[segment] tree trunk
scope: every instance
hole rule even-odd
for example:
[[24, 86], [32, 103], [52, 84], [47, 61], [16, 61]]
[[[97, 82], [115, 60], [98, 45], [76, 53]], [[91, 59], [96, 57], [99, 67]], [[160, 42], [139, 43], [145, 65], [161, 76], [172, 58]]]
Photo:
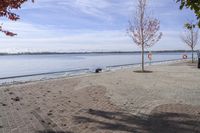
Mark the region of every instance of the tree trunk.
[[192, 63], [194, 63], [194, 50], [192, 48]]
[[144, 69], [144, 44], [142, 44], [142, 72], [146, 71]]
[[191, 47], [192, 49], [192, 63], [194, 63], [194, 54], [193, 56], [194, 50], [194, 39], [193, 26], [191, 30], [192, 43]]
[[144, 17], [146, 5], [146, 1], [141, 1], [142, 3], [140, 7], [140, 28], [141, 38], [142, 52], [142, 72], [144, 72]]

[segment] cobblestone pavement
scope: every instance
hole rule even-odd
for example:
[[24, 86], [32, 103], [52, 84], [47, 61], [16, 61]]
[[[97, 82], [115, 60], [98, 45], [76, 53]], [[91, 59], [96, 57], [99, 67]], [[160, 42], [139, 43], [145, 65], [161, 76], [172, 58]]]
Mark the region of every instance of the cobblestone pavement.
[[[89, 76], [84, 78], [82, 77], [36, 82], [10, 86], [0, 87], [0, 133], [113, 133], [111, 132], [120, 133], [200, 133], [200, 93], [199, 82], [193, 85], [185, 83], [189, 81], [181, 81], [182, 85], [182, 92], [180, 89], [176, 89], [172, 92], [171, 87], [180, 87], [176, 84], [171, 86], [169, 82], [174, 83], [168, 79], [169, 75], [174, 80], [173, 74], [171, 73], [166, 76], [167, 80], [161, 79], [161, 88], [163, 83], [170, 85], [168, 90], [164, 87], [165, 90], [159, 89], [154, 90], [154, 88], [159, 88], [159, 84], [154, 85], [158, 87], [153, 87], [148, 90], [149, 93], [142, 93], [134, 88], [133, 90], [128, 90], [127, 88], [133, 85], [125, 81], [120, 81], [124, 74], [117, 75], [108, 83], [104, 82], [113, 76], [113, 74], [108, 74], [104, 74]], [[192, 66], [191, 68], [187, 68], [191, 73], [182, 74], [190, 78], [195, 74]], [[155, 74], [161, 73], [162, 77], [166, 73], [158, 72], [166, 68], [162, 68], [161, 69], [153, 68], [157, 71]], [[118, 84], [122, 84], [124, 90], [119, 91]], [[178, 83], [180, 73], [175, 75]], [[113, 90], [114, 83], [116, 87], [115, 93], [111, 93]], [[134, 92], [129, 92], [135, 90], [135, 94], [131, 96]], [[171, 67], [178, 67], [178, 65], [174, 66], [168, 66]], [[192, 86], [189, 90], [186, 87]], [[120, 98], [117, 103], [116, 98]], [[101, 81], [104, 76], [105, 80]], [[139, 89], [146, 86], [141, 86]], [[145, 104], [145, 109], [142, 108]]]

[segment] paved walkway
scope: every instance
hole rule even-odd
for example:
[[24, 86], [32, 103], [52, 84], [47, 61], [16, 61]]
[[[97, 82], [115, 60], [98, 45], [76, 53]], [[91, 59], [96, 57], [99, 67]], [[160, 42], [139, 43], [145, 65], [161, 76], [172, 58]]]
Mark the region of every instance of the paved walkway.
[[[131, 70], [122, 70], [114, 72], [88, 76], [84, 78], [80, 77], [66, 79], [62, 79], [31, 83], [9, 86], [0, 88], [0, 133], [113, 133], [111, 132], [120, 133], [200, 133], [200, 71], [190, 64], [178, 64], [174, 65], [162, 66], [156, 67], [156, 66], [148, 68], [154, 70], [154, 72], [149, 74], [142, 74], [136, 73]], [[130, 82], [130, 77], [133, 77], [133, 82]], [[145, 82], [141, 85], [141, 79]]]

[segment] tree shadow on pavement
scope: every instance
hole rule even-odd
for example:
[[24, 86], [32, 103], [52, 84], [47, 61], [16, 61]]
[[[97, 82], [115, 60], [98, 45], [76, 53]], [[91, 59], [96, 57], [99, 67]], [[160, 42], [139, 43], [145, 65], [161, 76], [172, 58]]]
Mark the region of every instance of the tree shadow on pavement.
[[97, 129], [102, 130], [109, 130], [113, 132], [128, 132], [133, 133], [131, 132], [138, 133], [200, 133], [200, 118], [199, 114], [195, 115], [186, 114], [182, 113], [155, 113], [150, 115], [146, 115], [142, 114], [138, 116], [129, 114], [130, 113], [118, 112], [110, 112], [98, 110], [89, 109], [84, 116], [74, 116], [74, 120], [76, 123], [85, 124], [91, 124], [95, 125]]

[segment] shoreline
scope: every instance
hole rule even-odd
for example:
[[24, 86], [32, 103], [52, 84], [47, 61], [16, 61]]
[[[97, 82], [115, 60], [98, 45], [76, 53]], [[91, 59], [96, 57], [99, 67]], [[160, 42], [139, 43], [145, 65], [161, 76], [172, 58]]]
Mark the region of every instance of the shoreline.
[[[20, 78], [16, 78], [18, 79], [12, 77], [10, 78], [5, 78], [0, 80], [10, 80], [11, 78], [11, 81], [5, 82], [0, 83], [0, 87], [16, 85], [24, 84], [28, 83], [32, 83], [52, 80], [62, 79], [73, 78], [80, 77], [84, 77], [97, 74], [93, 71], [91, 71], [88, 69], [79, 69], [82, 70], [86, 70], [84, 71], [76, 71], [76, 70], [60, 72], [53, 72], [41, 74], [35, 74], [28, 76], [15, 76]], [[135, 69], [140, 67], [141, 63], [136, 63], [138, 64], [129, 64], [121, 65], [111, 66], [107, 67], [100, 72], [100, 73], [104, 73], [115, 72], [119, 70], [128, 69]], [[191, 59], [184, 60], [182, 59], [175, 59], [173, 60], [157, 61], [150, 63], [152, 64], [146, 63], [145, 64], [146, 67], [151, 66], [155, 66], [168, 64], [172, 64], [181, 62], [185, 62]], [[67, 73], [65, 72], [75, 72], [73, 73]], [[44, 76], [42, 78], [38, 77], [40, 76]], [[57, 74], [59, 75], [56, 75]], [[13, 80], [14, 79], [16, 80]]]

